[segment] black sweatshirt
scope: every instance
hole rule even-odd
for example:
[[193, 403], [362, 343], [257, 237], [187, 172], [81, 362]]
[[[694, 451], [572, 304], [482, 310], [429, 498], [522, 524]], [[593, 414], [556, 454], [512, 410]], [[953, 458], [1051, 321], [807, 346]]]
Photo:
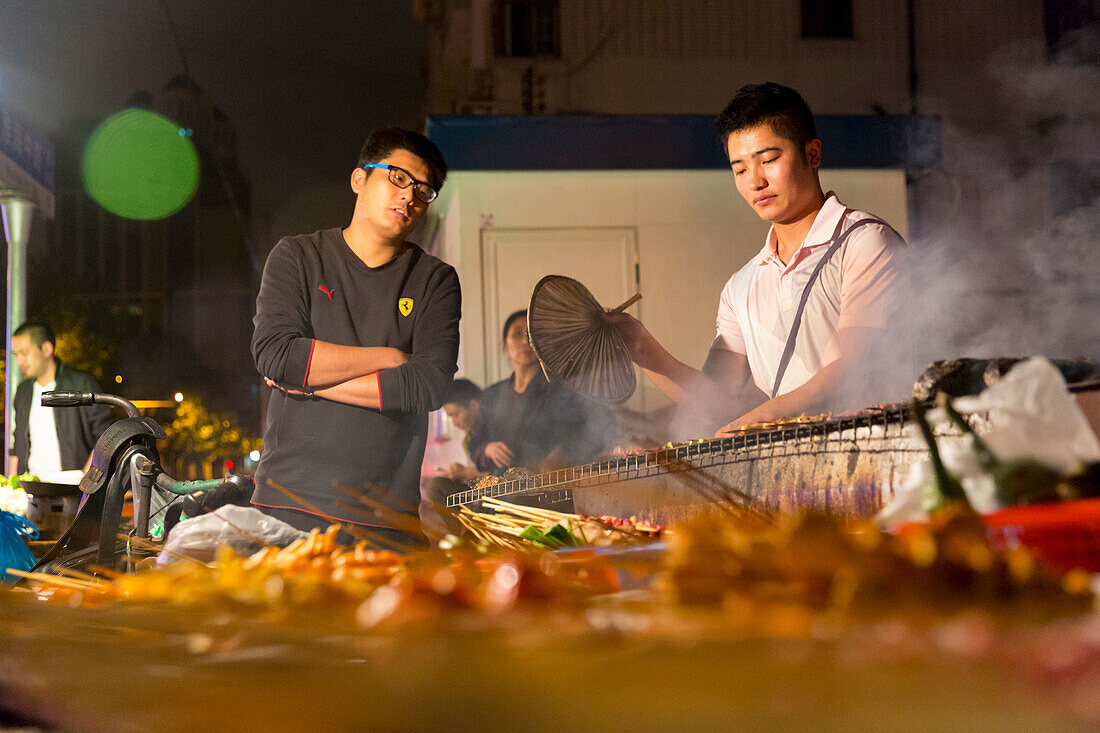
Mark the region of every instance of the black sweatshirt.
[[[427, 412], [439, 408], [456, 369], [461, 296], [455, 269], [409, 243], [404, 254], [377, 268], [368, 267], [348, 247], [339, 228], [281, 239], [267, 259], [258, 296], [252, 350], [259, 373], [275, 381], [305, 388], [315, 339], [342, 345], [395, 347], [411, 355], [407, 364], [378, 372], [382, 409], [372, 409], [274, 390], [269, 403], [263, 451], [256, 475], [255, 504], [304, 510], [362, 524], [387, 524], [362, 513], [367, 507], [346, 494], [340, 486], [362, 491], [393, 506], [392, 495], [414, 506], [419, 502], [420, 469], [427, 435]], [[275, 482], [314, 505], [308, 509], [268, 484]]]

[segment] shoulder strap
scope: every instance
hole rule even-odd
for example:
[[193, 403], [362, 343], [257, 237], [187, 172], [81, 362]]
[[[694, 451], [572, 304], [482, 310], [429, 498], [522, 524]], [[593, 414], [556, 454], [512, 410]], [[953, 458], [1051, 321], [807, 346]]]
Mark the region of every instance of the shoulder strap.
[[904, 243], [904, 238], [886, 222], [875, 217], [868, 217], [855, 223], [841, 234], [840, 230], [846, 216], [853, 211], [846, 208], [838, 223], [832, 239], [832, 244], [817, 264], [805, 286], [788, 336], [776, 375], [771, 396], [775, 397], [778, 393], [783, 377], [792, 357], [803, 313], [811, 290], [821, 271], [838, 249], [856, 229], [869, 224], [877, 224], [887, 227]]

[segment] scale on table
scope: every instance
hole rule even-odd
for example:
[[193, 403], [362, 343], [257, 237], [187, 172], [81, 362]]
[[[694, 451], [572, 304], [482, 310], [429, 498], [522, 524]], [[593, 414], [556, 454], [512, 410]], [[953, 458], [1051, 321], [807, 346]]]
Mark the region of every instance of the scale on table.
[[83, 474], [80, 470], [59, 472], [43, 477], [50, 480], [20, 480], [20, 486], [28, 495], [27, 518], [39, 529], [39, 540], [56, 540], [75, 517], [83, 494], [80, 489], [79, 482]]

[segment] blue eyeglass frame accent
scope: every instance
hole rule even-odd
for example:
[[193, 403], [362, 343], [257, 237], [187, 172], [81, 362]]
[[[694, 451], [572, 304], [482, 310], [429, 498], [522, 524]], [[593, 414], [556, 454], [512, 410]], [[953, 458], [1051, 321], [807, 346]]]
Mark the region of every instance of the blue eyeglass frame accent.
[[[387, 164], [366, 164], [361, 167], [365, 169], [371, 168], [387, 170], [398, 170], [405, 174], [412, 181], [409, 185], [413, 186], [414, 195], [419, 191], [418, 186], [422, 186], [432, 192], [429, 198], [426, 199], [421, 196], [417, 196], [425, 203], [431, 203], [438, 195], [438, 191], [431, 185], [414, 177], [405, 169], [395, 165]], [[390, 182], [397, 186], [391, 179]]]

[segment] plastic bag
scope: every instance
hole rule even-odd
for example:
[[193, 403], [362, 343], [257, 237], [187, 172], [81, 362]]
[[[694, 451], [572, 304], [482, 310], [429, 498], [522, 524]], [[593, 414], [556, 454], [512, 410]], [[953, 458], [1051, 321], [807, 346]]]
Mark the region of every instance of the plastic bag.
[[29, 502], [28, 494], [21, 488], [15, 488], [7, 484], [0, 480], [0, 511], [10, 512], [25, 517], [27, 513]]
[[8, 569], [27, 571], [35, 565], [35, 558], [26, 544], [26, 539], [38, 539], [38, 530], [33, 524], [24, 518], [13, 513], [5, 511], [0, 511], [0, 568], [4, 571], [0, 579], [5, 582], [15, 582], [20, 578], [7, 572]]
[[[1005, 377], [975, 397], [958, 397], [953, 404], [961, 413], [988, 412], [992, 428], [981, 436], [993, 453], [1002, 460], [1020, 457], [1032, 457], [1047, 463], [1056, 469], [1065, 471], [1077, 462], [1100, 460], [1100, 443], [1067, 387], [1060, 371], [1045, 357], [1033, 357], [1014, 366]], [[981, 467], [968, 435], [958, 439], [939, 441], [940, 452], [946, 469], [959, 479], [971, 505], [979, 513], [989, 513], [1002, 508], [996, 498], [994, 481]], [[903, 522], [928, 520], [923, 493], [931, 481], [930, 463], [924, 462], [913, 466], [905, 482], [888, 505], [875, 517], [879, 525], [888, 527]], [[928, 411], [928, 420], [934, 427], [949, 420], [942, 409]], [[913, 444], [924, 444], [914, 425], [906, 429]]]
[[265, 514], [256, 508], [233, 505], [225, 505], [208, 514], [183, 521], [172, 529], [157, 560], [158, 565], [166, 565], [177, 561], [180, 555], [192, 557], [205, 562], [213, 559], [219, 547], [228, 546], [242, 555], [251, 555], [263, 547], [263, 543], [283, 547], [298, 539], [309, 535], [286, 523]]

